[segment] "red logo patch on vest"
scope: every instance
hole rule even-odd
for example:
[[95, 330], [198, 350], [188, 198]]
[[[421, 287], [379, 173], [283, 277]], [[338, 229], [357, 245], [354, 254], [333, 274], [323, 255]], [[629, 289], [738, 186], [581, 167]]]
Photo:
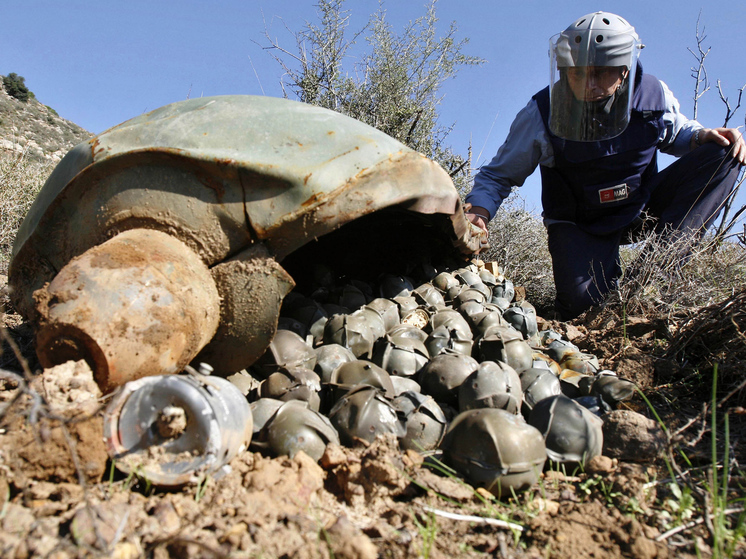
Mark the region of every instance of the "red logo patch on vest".
[[614, 202], [628, 198], [628, 189], [626, 183], [619, 185], [599, 190], [599, 194], [600, 204]]

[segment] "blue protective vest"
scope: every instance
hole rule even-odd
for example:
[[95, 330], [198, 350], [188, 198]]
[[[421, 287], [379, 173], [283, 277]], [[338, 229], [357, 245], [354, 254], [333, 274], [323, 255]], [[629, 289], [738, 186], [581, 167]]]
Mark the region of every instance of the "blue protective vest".
[[642, 74], [642, 68], [638, 66], [629, 124], [622, 134], [612, 139], [592, 142], [568, 141], [553, 135], [549, 130], [549, 86], [533, 96], [537, 104], [554, 151], [554, 168], [541, 166], [542, 186], [542, 202], [545, 218], [575, 222], [582, 229], [593, 234], [608, 234], [627, 227], [638, 215], [650, 198], [651, 192], [650, 180], [657, 172], [657, 146], [664, 127], [665, 98], [659, 80], [652, 76]]

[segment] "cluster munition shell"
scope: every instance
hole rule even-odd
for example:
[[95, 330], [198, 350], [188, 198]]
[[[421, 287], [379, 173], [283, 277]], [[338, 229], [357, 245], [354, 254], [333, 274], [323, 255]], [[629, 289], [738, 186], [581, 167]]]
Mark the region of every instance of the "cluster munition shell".
[[461, 412], [451, 423], [441, 445], [445, 462], [474, 483], [480, 485], [500, 498], [526, 489], [538, 481], [547, 457], [544, 439], [539, 430], [529, 424], [520, 416], [501, 409], [485, 408]]
[[463, 411], [472, 409], [487, 408], [503, 409], [515, 414], [519, 413], [523, 396], [520, 379], [517, 372], [511, 367], [505, 363], [492, 361], [483, 361], [478, 367], [460, 386], [458, 394], [459, 409]]

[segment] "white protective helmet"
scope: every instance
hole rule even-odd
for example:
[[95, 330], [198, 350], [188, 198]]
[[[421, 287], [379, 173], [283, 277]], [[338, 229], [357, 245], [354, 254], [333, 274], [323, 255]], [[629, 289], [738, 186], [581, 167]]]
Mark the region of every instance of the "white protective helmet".
[[628, 125], [638, 56], [643, 47], [635, 30], [623, 17], [607, 12], [596, 12], [584, 16], [550, 39], [551, 72], [550, 79], [550, 130], [555, 135], [568, 140], [579, 141], [597, 141], [612, 138], [622, 133]]

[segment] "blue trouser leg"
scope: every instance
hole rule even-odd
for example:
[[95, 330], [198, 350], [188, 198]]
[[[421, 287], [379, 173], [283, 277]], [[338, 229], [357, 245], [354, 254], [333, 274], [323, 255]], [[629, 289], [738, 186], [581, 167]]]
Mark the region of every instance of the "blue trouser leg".
[[589, 234], [581, 230], [577, 225], [569, 223], [557, 223], [548, 226], [548, 235], [549, 249], [552, 259], [554, 278], [557, 293], [555, 308], [563, 320], [571, 320], [592, 306], [600, 303], [608, 292], [615, 287], [617, 279], [622, 272], [618, 262], [621, 231], [603, 236]]
[[[722, 209], [724, 202], [733, 189], [741, 167], [730, 156], [727, 149], [709, 142], [677, 160], [653, 178], [652, 195], [644, 210], [656, 219], [656, 232], [661, 233], [668, 229], [702, 231], [713, 223]], [[623, 233], [618, 232], [607, 235], [592, 235], [569, 223], [559, 223], [548, 226], [549, 250], [552, 257], [554, 277], [557, 294], [555, 306], [561, 317], [566, 320], [574, 318], [592, 306], [600, 303], [608, 292], [615, 288], [617, 279], [621, 274], [618, 252]]]
[[645, 209], [652, 216], [658, 218], [656, 232], [663, 232], [665, 228], [677, 230], [703, 231], [713, 223], [722, 209], [726, 199], [733, 189], [740, 170], [738, 163], [729, 155], [728, 149], [713, 143], [708, 143], [680, 158], [654, 176], [652, 195]]

